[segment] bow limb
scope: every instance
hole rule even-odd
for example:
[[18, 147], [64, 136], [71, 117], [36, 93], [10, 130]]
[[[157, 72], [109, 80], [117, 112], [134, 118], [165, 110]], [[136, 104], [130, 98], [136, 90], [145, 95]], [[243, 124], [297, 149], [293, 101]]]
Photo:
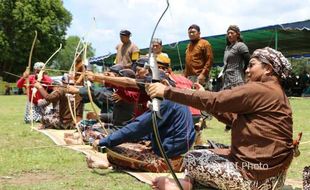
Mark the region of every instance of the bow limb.
[[32, 56], [35, 44], [35, 43], [37, 39], [37, 31], [35, 31], [35, 36], [33, 40], [30, 52], [28, 62], [28, 67], [26, 67], [30, 69], [31, 65]]
[[79, 52], [78, 49], [80, 46], [82, 40], [80, 40], [77, 47], [76, 48], [76, 49], [73, 61], [70, 67], [69, 72], [75, 72], [75, 63], [77, 58], [81, 55], [84, 50], [84, 48], [82, 48]]
[[41, 82], [43, 78], [43, 75], [45, 71], [45, 68], [48, 62], [61, 50], [62, 46], [62, 44], [60, 44], [59, 48], [50, 56], [44, 64], [39, 73], [38, 72], [37, 81], [40, 82]]
[[[73, 65], [74, 65], [76, 60], [79, 55], [80, 55], [82, 51], [78, 53], [78, 52], [78, 50], [82, 41], [82, 39], [80, 39], [77, 46], [75, 50], [74, 57], [73, 61], [70, 67], [69, 71], [72, 71], [73, 69]], [[78, 56], [76, 55], [78, 54]]]
[[92, 26], [90, 27], [89, 28], [87, 32], [86, 32], [82, 38], [81, 37], [75, 51], [73, 63], [71, 64], [70, 71], [74, 71], [75, 74], [75, 62], [78, 56], [83, 52], [84, 48], [82, 48], [82, 49], [78, 54], [78, 50], [80, 46], [80, 45], [84, 39], [86, 42], [86, 39], [90, 32], [93, 31], [96, 26], [96, 21], [95, 17], [93, 17], [93, 21], [94, 21]]
[[[29, 54], [28, 65], [26, 69], [26, 72], [30, 73], [31, 63], [33, 51], [35, 44], [35, 43], [37, 39], [37, 31], [35, 31], [35, 36], [32, 43], [31, 49]], [[32, 107], [33, 101], [33, 96], [32, 94], [30, 101], [30, 112], [31, 124], [31, 128], [33, 128], [33, 105]], [[29, 77], [28, 75], [28, 78], [26, 80], [26, 92], [28, 96], [29, 94], [30, 84]]]
[[[159, 134], [157, 123], [157, 116], [159, 119], [161, 118], [160, 113], [160, 105], [161, 101], [159, 99], [155, 98], [153, 99], [152, 100], [152, 111], [153, 109], [152, 118], [154, 135], [156, 139], [157, 144], [162, 155], [174, 179], [176, 183], [180, 190], [184, 190], [174, 171], [172, 167], [168, 157], [164, 150]], [[154, 36], [156, 30], [161, 20], [165, 14], [169, 7], [169, 0], [166, 0], [167, 4], [167, 6], [162, 14], [159, 19], [153, 31], [150, 42], [149, 51], [149, 65], [152, 72], [152, 81], [157, 82], [159, 81], [159, 72], [157, 62], [156, 63], [156, 58], [152, 52], [151, 48], [152, 46], [152, 40]]]
[[[37, 31], [35, 31], [35, 36], [32, 43], [31, 49], [29, 54], [28, 65], [26, 68], [26, 72], [30, 73], [31, 65], [32, 57], [34, 48], [37, 38]], [[29, 83], [29, 78], [27, 78], [26, 83], [26, 92], [28, 95], [29, 91], [29, 85], [30, 81]]]
[[[82, 144], [84, 144], [82, 133], [80, 129], [77, 124], [76, 114], [75, 116], [74, 113], [72, 109], [72, 105], [70, 99], [70, 97], [68, 97], [72, 94], [67, 94], [69, 95], [66, 95], [68, 103], [68, 105], [71, 117], [72, 117], [75, 127], [77, 130], [82, 141]], [[74, 106], [75, 108], [75, 101], [74, 102], [73, 100]], [[75, 99], [75, 98], [74, 96], [74, 101]]]
[[98, 121], [100, 124], [100, 125], [103, 129], [105, 132], [107, 136], [109, 133], [106, 128], [105, 128], [103, 123], [100, 118], [100, 117], [95, 108], [95, 107], [91, 93], [91, 88], [90, 90], [91, 82], [89, 81], [87, 81], [87, 89], [88, 95], [90, 102], [92, 108], [96, 116]]
[[[109, 134], [100, 118], [100, 117], [95, 108], [95, 106], [92, 96], [90, 86], [91, 88], [91, 83], [88, 79], [87, 75], [85, 75], [85, 70], [83, 73], [85, 82], [86, 82], [87, 89], [88, 95], [90, 102], [92, 108], [96, 116], [98, 121], [106, 134], [107, 135]], [[88, 63], [87, 54], [87, 43], [85, 43], [84, 46], [84, 50], [82, 60], [83, 60], [83, 64], [87, 67], [88, 67], [89, 61]]]

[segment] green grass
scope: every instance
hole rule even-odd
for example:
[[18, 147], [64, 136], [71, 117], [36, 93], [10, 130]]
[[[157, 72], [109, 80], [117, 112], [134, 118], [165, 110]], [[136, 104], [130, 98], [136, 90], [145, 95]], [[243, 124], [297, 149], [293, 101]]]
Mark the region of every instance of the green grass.
[[53, 145], [53, 142], [47, 137], [37, 132], [30, 130], [30, 126], [23, 123], [23, 117], [26, 98], [23, 96], [0, 96], [0, 161], [0, 189], [49, 189], [53, 190], [66, 189], [101, 189], [105, 190], [136, 189], [151, 189], [148, 185], [141, 183], [134, 178], [124, 173], [110, 170], [92, 170], [87, 168], [84, 155], [68, 149], [59, 147], [45, 148], [37, 149], [34, 147]]
[[[0, 96], [0, 185], [0, 189], [59, 189], [100, 189], [107, 190], [130, 189], [152, 189], [147, 185], [142, 183], [130, 176], [119, 171], [105, 170], [92, 170], [87, 168], [84, 155], [68, 149], [59, 147], [41, 148], [34, 148], [42, 146], [52, 146], [53, 142], [47, 137], [35, 131], [30, 131], [30, 126], [23, 123], [23, 119], [26, 97], [24, 96]], [[310, 112], [310, 99], [290, 99], [294, 115], [294, 136], [300, 131], [304, 131], [303, 142], [310, 141], [310, 129], [309, 131], [310, 122], [309, 118]], [[295, 158], [289, 170], [288, 178], [301, 181], [302, 177], [302, 169], [310, 163], [310, 143], [300, 145], [301, 157]], [[223, 133], [224, 125], [214, 120], [208, 121], [209, 128], [203, 132], [204, 139], [208, 138], [218, 142], [227, 143], [231, 142], [229, 133]]]

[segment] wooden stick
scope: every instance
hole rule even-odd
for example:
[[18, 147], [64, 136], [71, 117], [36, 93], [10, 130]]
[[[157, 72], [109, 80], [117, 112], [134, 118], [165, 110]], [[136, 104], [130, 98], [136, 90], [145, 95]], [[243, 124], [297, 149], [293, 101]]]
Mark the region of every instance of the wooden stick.
[[22, 76], [17, 75], [6, 71], [4, 71], [2, 72], [16, 77], [21, 78]]

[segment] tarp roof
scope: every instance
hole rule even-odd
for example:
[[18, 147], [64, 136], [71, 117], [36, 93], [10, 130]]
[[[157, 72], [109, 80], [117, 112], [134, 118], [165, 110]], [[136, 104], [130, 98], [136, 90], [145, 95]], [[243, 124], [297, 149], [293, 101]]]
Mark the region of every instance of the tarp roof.
[[[310, 52], [310, 20], [304, 20], [306, 21], [295, 22], [283, 24], [280, 24], [241, 31], [242, 36], [251, 53], [256, 49], [261, 48], [268, 46], [277, 49], [283, 53], [286, 57], [303, 56], [309, 56]], [[184, 69], [184, 65], [185, 51], [189, 40], [185, 40], [175, 43], [167, 44], [163, 46], [163, 51], [167, 53], [171, 59], [171, 65], [173, 70], [181, 69], [181, 62]], [[214, 65], [222, 65], [223, 61], [223, 57], [224, 51], [226, 44], [226, 34], [222, 34], [220, 35], [208, 36], [203, 38], [209, 41], [212, 46], [214, 57]], [[146, 54], [149, 48], [141, 49], [141, 54]], [[111, 59], [116, 56], [112, 55]], [[111, 60], [107, 60], [108, 64]]]
[[[305, 55], [310, 53], [310, 20], [305, 20], [307, 21], [296, 22], [276, 25], [263, 27], [247, 30], [241, 32], [243, 38], [251, 53], [256, 49], [261, 48], [268, 46], [274, 48], [276, 48], [283, 53], [286, 57], [290, 57], [298, 55]], [[180, 69], [179, 53], [184, 67], [185, 50], [190, 40], [185, 40], [178, 42], [179, 54], [175, 43], [164, 45], [163, 51], [167, 53], [171, 59], [173, 69]], [[209, 36], [203, 38], [209, 41], [212, 46], [213, 51], [214, 55], [214, 61], [215, 65], [221, 65], [223, 62], [223, 57], [224, 51], [226, 44], [226, 33], [221, 35]], [[147, 52], [147, 49], [142, 49], [141, 52]]]

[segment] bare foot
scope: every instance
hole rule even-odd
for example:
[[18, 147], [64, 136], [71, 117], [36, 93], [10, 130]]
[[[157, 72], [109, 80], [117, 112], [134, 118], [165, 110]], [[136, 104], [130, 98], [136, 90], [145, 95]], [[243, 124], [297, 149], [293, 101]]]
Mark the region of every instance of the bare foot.
[[64, 133], [64, 138], [73, 137], [73, 133]]
[[[152, 181], [152, 189], [157, 190], [179, 190], [179, 188], [174, 179], [169, 178], [165, 177], [157, 177], [156, 179]], [[180, 182], [182, 186], [183, 190], [191, 190], [192, 188], [192, 184], [188, 178], [183, 178], [185, 179], [179, 179]]]
[[83, 140], [80, 139], [82, 138], [78, 138], [76, 139], [68, 137], [69, 138], [64, 138], [64, 142], [65, 141], [67, 145], [79, 145], [83, 144]]
[[104, 160], [95, 159], [95, 158], [88, 155], [86, 157], [87, 166], [90, 168], [93, 168], [106, 169], [110, 166], [109, 162], [108, 162]]
[[45, 127], [44, 124], [40, 124], [37, 128], [38, 130], [42, 130], [46, 128]]

